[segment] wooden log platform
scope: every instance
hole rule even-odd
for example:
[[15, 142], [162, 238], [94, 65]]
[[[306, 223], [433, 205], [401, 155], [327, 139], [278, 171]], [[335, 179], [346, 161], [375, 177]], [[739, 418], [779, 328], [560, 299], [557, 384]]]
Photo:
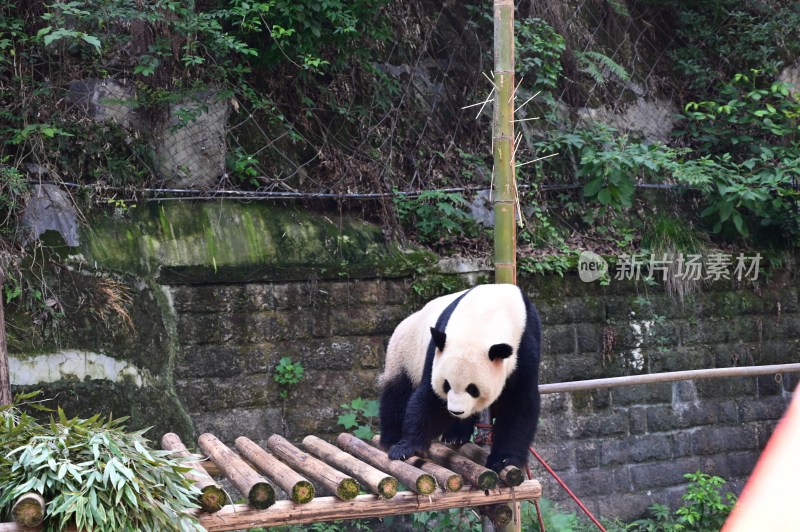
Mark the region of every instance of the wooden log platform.
[[[407, 479], [415, 491], [402, 491], [389, 498], [375, 494], [363, 494], [348, 500], [333, 496], [317, 497], [300, 504], [290, 499], [276, 501], [268, 507], [260, 509], [251, 504], [228, 504], [216, 512], [196, 511], [200, 524], [209, 531], [223, 531], [262, 527], [271, 527], [363, 518], [376, 518], [425, 511], [433, 511], [464, 507], [481, 507], [537, 499], [541, 496], [541, 486], [537, 480], [526, 480], [517, 486], [499, 485], [488, 489], [462, 483], [461, 477], [449, 470], [454, 463], [476, 480], [486, 472], [483, 468], [462, 455], [454, 459], [455, 451], [438, 449], [444, 459], [430, 461], [413, 458], [406, 461], [383, 460], [385, 453], [345, 432], [338, 438], [340, 450], [313, 437], [305, 439], [306, 448], [311, 447], [320, 459], [307, 456], [280, 436], [271, 436], [270, 442], [279, 452], [267, 453], [265, 441], [262, 446], [244, 438], [237, 439], [237, 448], [244, 456], [240, 456], [210, 434], [203, 434], [200, 447], [209, 459], [199, 463], [213, 475], [225, 476], [240, 490], [250, 491], [264, 481], [257, 470], [269, 477], [280, 477], [282, 486], [291, 488], [306, 478], [319, 488], [324, 485], [319, 481], [319, 461], [346, 477], [338, 468], [347, 462], [349, 470], [362, 472], [365, 455], [373, 459], [371, 478], [399, 478], [393, 471], [410, 474]], [[41, 530], [42, 526], [30, 528], [16, 523], [0, 523], [0, 532], [30, 532]], [[167, 445], [180, 450], [181, 455], [189, 454], [176, 435], [169, 435]], [[198, 485], [207, 484], [209, 479], [199, 471], [193, 471], [191, 476]], [[424, 481], [423, 494], [415, 484], [421, 477]], [[425, 472], [410, 465], [424, 466]], [[205, 460], [205, 455], [194, 455]], [[275, 466], [278, 459], [282, 465]], [[287, 466], [298, 474], [293, 474]]]

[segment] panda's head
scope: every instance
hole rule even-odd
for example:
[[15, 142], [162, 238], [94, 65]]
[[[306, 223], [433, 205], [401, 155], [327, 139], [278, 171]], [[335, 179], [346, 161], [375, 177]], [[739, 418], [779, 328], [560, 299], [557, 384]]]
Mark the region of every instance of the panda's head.
[[432, 326], [431, 332], [436, 348], [432, 370], [431, 386], [436, 394], [447, 403], [447, 408], [451, 415], [465, 419], [488, 407], [500, 396], [508, 376], [516, 362], [513, 347], [506, 343], [496, 343], [487, 347], [473, 342], [463, 345], [448, 345], [445, 353], [447, 335]]

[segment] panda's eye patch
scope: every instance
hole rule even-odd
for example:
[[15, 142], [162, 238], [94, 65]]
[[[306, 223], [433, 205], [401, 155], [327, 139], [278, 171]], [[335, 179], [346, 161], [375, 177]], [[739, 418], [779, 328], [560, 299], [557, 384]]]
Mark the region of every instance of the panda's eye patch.
[[478, 387], [474, 384], [469, 384], [466, 389], [467, 393], [474, 398], [475, 398], [479, 397], [480, 393]]
[[444, 393], [448, 393], [451, 389], [451, 387], [448, 381], [444, 379], [443, 388]]

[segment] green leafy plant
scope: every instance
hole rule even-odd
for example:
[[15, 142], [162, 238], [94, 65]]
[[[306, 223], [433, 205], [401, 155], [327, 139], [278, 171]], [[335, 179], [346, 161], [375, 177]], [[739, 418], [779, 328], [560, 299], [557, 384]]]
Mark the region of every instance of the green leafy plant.
[[275, 369], [274, 379], [281, 387], [280, 395], [283, 400], [287, 399], [293, 386], [302, 381], [305, 372], [304, 368], [300, 362], [295, 362], [289, 357], [282, 357]]
[[684, 504], [675, 511], [681, 520], [700, 532], [710, 532], [719, 530], [730, 513], [736, 501], [736, 497], [732, 492], [721, 493], [721, 489], [725, 482], [723, 478], [698, 472], [684, 475], [691, 483], [682, 497]]
[[467, 210], [469, 203], [460, 193], [436, 190], [422, 191], [415, 197], [396, 195], [394, 199], [394, 204], [398, 217], [405, 225], [415, 227], [419, 242], [430, 244], [454, 236], [475, 237], [478, 233], [477, 225]]
[[7, 165], [8, 157], [0, 159], [0, 227], [0, 231], [5, 232], [9, 231], [13, 226], [12, 221], [18, 217], [24, 204], [24, 200], [27, 195], [27, 184], [23, 175], [17, 168]]
[[372, 530], [368, 520], [362, 519], [356, 519], [354, 520], [321, 522], [304, 525], [282, 526], [266, 528], [254, 528], [248, 529], [248, 532], [349, 532], [368, 532]]
[[754, 219], [761, 226], [777, 226], [796, 241], [800, 243], [800, 213], [797, 208], [800, 193], [795, 185], [800, 175], [800, 136], [797, 130], [797, 120], [800, 116], [800, 105], [784, 83], [763, 81], [756, 69], [747, 74], [738, 74], [720, 87], [718, 99], [688, 103], [685, 107], [685, 127], [679, 133], [705, 155], [686, 162], [675, 174], [680, 181], [700, 188], [709, 206], [700, 215], [710, 220], [714, 233], [729, 227], [741, 236], [748, 236], [751, 230], [747, 219]]
[[453, 508], [445, 511], [433, 511], [419, 512], [412, 514], [412, 526], [414, 530], [437, 532], [461, 531], [470, 532], [478, 532], [482, 530], [481, 518], [471, 508]]
[[622, 66], [606, 55], [595, 51], [588, 50], [584, 52], [575, 52], [580, 66], [580, 71], [586, 74], [590, 77], [599, 85], [605, 85], [609, 79], [607, 72], [611, 74], [619, 80], [624, 82], [629, 80], [630, 75]]
[[736, 0], [721, 0], [713, 2], [694, 2], [686, 0], [670, 0], [678, 15], [677, 39], [682, 45], [668, 51], [677, 77], [682, 80], [686, 88], [702, 94], [712, 92], [717, 83], [724, 81], [737, 72], [752, 68], [760, 68], [771, 76], [777, 75], [782, 67], [800, 52], [798, 32], [800, 25], [800, 11], [794, 2], [781, 2], [767, 6], [754, 2], [740, 2]]
[[190, 468], [170, 457], [170, 451], [153, 450], [142, 434], [146, 431], [125, 432], [121, 426], [125, 419], [105, 419], [97, 416], [87, 419], [68, 419], [60, 408], [48, 425], [41, 425], [19, 408], [22, 402], [37, 395], [17, 396], [14, 406], [0, 408], [0, 484], [4, 485], [0, 498], [0, 509], [8, 509], [17, 497], [31, 491], [41, 494], [48, 502], [44, 531], [65, 530], [70, 523], [79, 528], [110, 532], [120, 530], [181, 531], [202, 530], [196, 519], [187, 512], [198, 507], [192, 502], [200, 492], [182, 474]]
[[687, 530], [698, 532], [716, 532], [720, 530], [725, 520], [730, 513], [736, 501], [736, 497], [732, 492], [721, 493], [721, 489], [725, 482], [723, 478], [699, 472], [688, 473], [683, 476], [690, 481], [682, 497], [683, 504], [671, 514], [668, 507], [657, 503], [649, 507], [652, 517], [639, 520], [629, 525], [627, 529], [636, 532], [669, 532]]
[[377, 420], [379, 413], [379, 401], [367, 399], [366, 400], [359, 397], [348, 403], [340, 405], [344, 413], [338, 416], [337, 423], [361, 439], [369, 440], [376, 434]]
[[515, 44], [516, 56], [515, 67], [518, 74], [521, 78], [531, 78], [527, 84], [532, 94], [538, 91], [555, 91], [563, 73], [561, 58], [565, 51], [565, 40], [546, 21], [536, 18], [515, 19]]

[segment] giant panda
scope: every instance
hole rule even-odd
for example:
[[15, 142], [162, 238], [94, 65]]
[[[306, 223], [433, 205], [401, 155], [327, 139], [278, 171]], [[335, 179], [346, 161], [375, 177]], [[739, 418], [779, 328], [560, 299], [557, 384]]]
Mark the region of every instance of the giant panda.
[[540, 357], [540, 320], [535, 306], [517, 286], [508, 284], [479, 285], [468, 290], [434, 299], [399, 324], [392, 335], [387, 348], [385, 368], [378, 381], [382, 389], [380, 404], [380, 443], [391, 459], [405, 459], [419, 451], [426, 451], [433, 439], [440, 437], [449, 443], [462, 443], [469, 440], [480, 411], [490, 406], [494, 423], [493, 445], [486, 466], [498, 472], [507, 465], [523, 467], [527, 464], [528, 450], [536, 431], [540, 408], [538, 377]]

